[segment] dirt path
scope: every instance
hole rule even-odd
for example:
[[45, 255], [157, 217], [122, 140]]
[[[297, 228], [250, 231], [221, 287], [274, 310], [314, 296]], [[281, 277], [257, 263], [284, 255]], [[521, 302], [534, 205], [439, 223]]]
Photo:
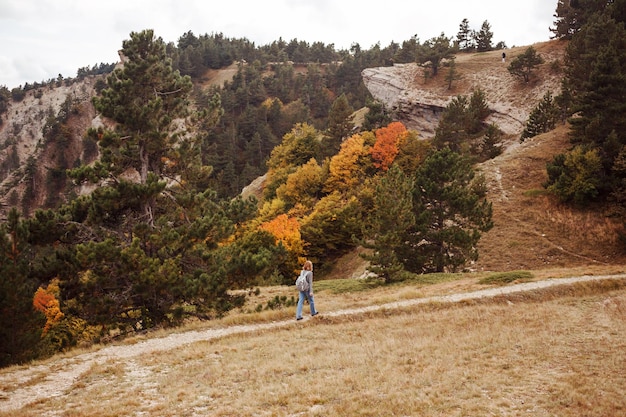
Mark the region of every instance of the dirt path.
[[[234, 334], [241, 334], [295, 325], [297, 321], [291, 320], [276, 322], [226, 327], [227, 328], [185, 332], [147, 340], [131, 345], [110, 346], [94, 351], [68, 358], [53, 359], [42, 364], [0, 373], [0, 411], [15, 410], [42, 399], [67, 395], [75, 381], [93, 366], [112, 360], [121, 360], [130, 362], [135, 357], [157, 351], [169, 351], [185, 345], [201, 341], [208, 341]], [[626, 274], [613, 275], [585, 276], [567, 278], [553, 279], [517, 284], [504, 287], [489, 288], [477, 291], [407, 300], [366, 307], [327, 312], [322, 313], [328, 317], [335, 317], [361, 314], [385, 309], [390, 310], [428, 303], [451, 303], [528, 291], [561, 285], [567, 285], [580, 282], [609, 279], [626, 279]], [[141, 375], [134, 376], [140, 379]], [[7, 387], [12, 387], [9, 392]]]

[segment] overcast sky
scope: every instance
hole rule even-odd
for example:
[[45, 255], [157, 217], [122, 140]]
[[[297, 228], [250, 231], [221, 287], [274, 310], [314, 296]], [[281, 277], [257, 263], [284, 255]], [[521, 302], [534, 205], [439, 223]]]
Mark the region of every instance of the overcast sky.
[[393, 41], [400, 43], [416, 34], [421, 42], [444, 33], [449, 37], [456, 37], [462, 18], [467, 18], [472, 29], [478, 30], [485, 20], [489, 22], [494, 35], [493, 44], [503, 40], [507, 46], [522, 46], [549, 40], [557, 0], [527, 0], [517, 2], [502, 0], [265, 0], [0, 0], [0, 84], [11, 88], [56, 77], [61, 74], [65, 77], [75, 77], [77, 68], [118, 61], [118, 51], [131, 32], [151, 29], [166, 42], [176, 42], [180, 36], [190, 30], [197, 35], [219, 33], [231, 38], [246, 38], [262, 46], [280, 38], [287, 41], [295, 38], [309, 42], [333, 43], [337, 49], [347, 48], [357, 42], [365, 50], [379, 42], [383, 48]]

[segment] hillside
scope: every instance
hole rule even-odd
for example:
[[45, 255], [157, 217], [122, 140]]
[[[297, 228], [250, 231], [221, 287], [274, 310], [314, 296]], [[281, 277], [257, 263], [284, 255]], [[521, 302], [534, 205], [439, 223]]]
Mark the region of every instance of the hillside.
[[[0, 219], [4, 219], [9, 208], [22, 205], [25, 193], [32, 195], [28, 202], [31, 209], [47, 206], [48, 199], [58, 197], [52, 186], [52, 173], [60, 166], [70, 166], [79, 160], [89, 163], [98, 155], [95, 149], [90, 153], [85, 154], [85, 144], [83, 138], [87, 129], [102, 124], [90, 100], [95, 94], [95, 85], [98, 77], [92, 76], [68, 85], [43, 87], [37, 90], [29, 90], [22, 101], [10, 103], [8, 112], [1, 116], [0, 131]], [[55, 130], [61, 131], [62, 138], [54, 137]]]
[[[440, 113], [452, 97], [471, 93], [476, 88], [482, 89], [493, 113], [488, 121], [497, 123], [507, 134], [504, 154], [479, 166], [487, 180], [489, 200], [493, 203], [495, 228], [484, 235], [479, 245], [481, 258], [471, 268], [477, 270], [502, 270], [587, 265], [621, 264], [626, 259], [618, 239], [621, 224], [606, 213], [580, 211], [558, 205], [542, 192], [542, 183], [546, 177], [544, 164], [568, 147], [566, 126], [519, 144], [518, 138], [529, 113], [546, 91], [558, 92], [565, 42], [553, 41], [534, 45], [546, 62], [536, 70], [534, 78], [528, 85], [511, 76], [506, 69], [508, 63], [527, 47], [507, 49], [507, 63], [501, 63], [501, 51], [457, 55], [456, 66], [459, 76], [450, 89], [445, 79], [447, 68], [442, 68], [439, 77], [426, 80], [416, 63], [366, 69], [362, 72], [365, 84], [374, 96], [396, 110], [397, 117], [424, 137], [432, 136]], [[47, 202], [51, 173], [57, 161], [87, 160], [94, 157], [86, 154], [83, 136], [87, 128], [101, 124], [90, 101], [95, 91], [96, 76], [68, 85], [28, 92], [22, 102], [12, 103], [0, 127], [0, 181], [2, 214], [23, 195], [29, 186], [35, 196], [33, 206], [43, 206]], [[61, 143], [44, 137], [46, 125], [60, 117], [64, 108], [67, 114], [64, 124], [69, 140]], [[237, 68], [234, 64], [222, 70], [210, 70], [199, 81], [205, 86], [219, 84], [232, 78]], [[365, 265], [353, 256], [346, 260], [346, 267], [339, 268], [330, 275], [357, 276], [362, 274]], [[30, 157], [35, 161], [34, 172], [29, 173], [26, 164]], [[11, 154], [19, 163], [19, 169], [10, 165]]]
[[[554, 43], [539, 44], [539, 52], [551, 57], [531, 85], [522, 85], [507, 73], [498, 52], [458, 56], [460, 78], [449, 91], [441, 78], [425, 81], [414, 64], [365, 70], [373, 79], [385, 72], [388, 88], [379, 81], [377, 93], [399, 104], [399, 115], [427, 138], [446, 102], [452, 96], [483, 87], [494, 111], [492, 117], [507, 133], [503, 155], [476, 166], [485, 178], [488, 198], [493, 204], [495, 226], [479, 241], [480, 258], [466, 273], [421, 275], [393, 285], [383, 285], [375, 280], [344, 279], [362, 276], [366, 266], [355, 252], [336, 262], [336, 269], [315, 284], [316, 303], [321, 315], [294, 321], [293, 286], [280, 285], [228, 292], [247, 295], [245, 304], [210, 320], [187, 319], [183, 328], [140, 331], [119, 341], [114, 330], [98, 340], [108, 345], [86, 345], [46, 359], [0, 370], [0, 416], [188, 416], [415, 415], [616, 416], [626, 408], [623, 377], [626, 322], [626, 277], [622, 268], [626, 259], [617, 236], [623, 227], [610, 212], [577, 210], [559, 205], [542, 190], [546, 162], [569, 147], [566, 125], [521, 143], [517, 140], [525, 117], [547, 89], [558, 86], [558, 61], [564, 44]], [[37, 160], [30, 168], [8, 166], [3, 204], [9, 204], [8, 189], [35, 190], [38, 204], [45, 204], [46, 190], [56, 160], [89, 160], [84, 129], [101, 123], [89, 101], [95, 81], [66, 88], [33, 92], [18, 106], [12, 108], [1, 130], [4, 155], [16, 154], [18, 161]], [[233, 77], [233, 68], [207, 72], [201, 83], [213, 86]], [[62, 129], [66, 139], [58, 142], [42, 133]], [[493, 274], [488, 271], [522, 270], [533, 272]], [[508, 51], [511, 60], [522, 48]]]
[[506, 49], [507, 63], [501, 63], [501, 51], [458, 55], [456, 62], [460, 77], [449, 91], [445, 78], [445, 68], [435, 80], [424, 80], [421, 69], [415, 63], [365, 70], [363, 75], [367, 85], [374, 96], [383, 101], [391, 108], [399, 109], [399, 117], [408, 125], [418, 130], [423, 137], [432, 137], [437, 121], [437, 117], [451, 98], [457, 95], [468, 95], [476, 88], [483, 89], [488, 104], [493, 113], [487, 121], [497, 123], [507, 135], [503, 154], [478, 166], [488, 182], [488, 198], [493, 204], [494, 228], [483, 236], [479, 244], [479, 261], [470, 269], [499, 271], [592, 265], [619, 265], [626, 261], [623, 246], [619, 241], [618, 234], [623, 228], [619, 219], [597, 209], [588, 211], [562, 206], [545, 194], [542, 184], [547, 178], [545, 166], [555, 155], [568, 149], [567, 126], [563, 124], [553, 131], [519, 143], [519, 137], [530, 112], [547, 91], [558, 94], [562, 74], [558, 70], [561, 65], [566, 43], [559, 40], [533, 45], [546, 62], [537, 68], [534, 79], [527, 85], [509, 74], [507, 64], [528, 47]]
[[409, 127], [418, 131], [423, 138], [433, 137], [438, 120], [438, 116], [452, 98], [458, 95], [470, 95], [476, 89], [482, 90], [492, 113], [486, 122], [495, 123], [507, 134], [517, 136], [521, 133], [530, 112], [548, 90], [555, 95], [560, 91], [561, 69], [566, 43], [561, 41], [552, 41], [533, 45], [545, 62], [537, 67], [534, 73], [535, 77], [527, 84], [510, 74], [507, 69], [510, 62], [525, 51], [527, 47], [517, 47], [506, 50], [506, 62], [502, 62], [500, 50], [481, 53], [460, 53], [456, 55], [456, 76], [450, 87], [446, 78], [449, 66], [444, 65], [436, 78], [424, 78], [424, 69], [414, 63], [393, 65], [389, 67], [369, 68], [363, 71], [363, 79], [371, 94], [395, 112], [397, 118]]
[[474, 267], [481, 270], [500, 270], [535, 269], [561, 267], [565, 268], [586, 265], [620, 265], [626, 261], [622, 245], [617, 234], [623, 230], [621, 222], [610, 213], [598, 210], [579, 210], [561, 205], [545, 194], [542, 184], [547, 178], [545, 167], [554, 155], [568, 148], [567, 126], [560, 126], [556, 130], [531, 139], [518, 146], [511, 147], [501, 156], [481, 164], [479, 168], [486, 178], [488, 185], [488, 198], [493, 204], [495, 227], [485, 234], [479, 243], [480, 258]]

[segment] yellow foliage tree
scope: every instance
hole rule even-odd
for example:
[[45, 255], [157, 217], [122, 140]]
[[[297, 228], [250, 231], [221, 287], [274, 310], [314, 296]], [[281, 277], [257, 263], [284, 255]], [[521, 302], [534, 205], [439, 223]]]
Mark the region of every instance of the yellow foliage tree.
[[366, 176], [367, 169], [370, 164], [370, 148], [366, 143], [365, 137], [360, 134], [355, 134], [344, 141], [341, 146], [339, 153], [331, 159], [328, 178], [324, 186], [324, 192], [345, 191], [361, 183]]
[[322, 167], [320, 167], [315, 159], [311, 158], [307, 163], [296, 169], [296, 171], [289, 175], [285, 184], [281, 185], [276, 191], [277, 197], [284, 201], [289, 206], [293, 206], [299, 203], [306, 207], [313, 207], [318, 198], [321, 191], [325, 176]]
[[289, 175], [296, 171], [297, 168], [316, 157], [319, 153], [321, 133], [312, 126], [305, 123], [299, 123], [290, 132], [284, 135], [282, 142], [273, 149], [267, 164], [268, 168], [267, 179], [265, 184], [264, 195], [266, 199], [274, 198], [277, 189], [286, 182]]
[[398, 147], [398, 153], [394, 161], [394, 164], [398, 165], [406, 175], [411, 175], [416, 171], [420, 164], [424, 161], [432, 147], [432, 142], [428, 140], [421, 140], [416, 131], [408, 131], [406, 137], [401, 142]]

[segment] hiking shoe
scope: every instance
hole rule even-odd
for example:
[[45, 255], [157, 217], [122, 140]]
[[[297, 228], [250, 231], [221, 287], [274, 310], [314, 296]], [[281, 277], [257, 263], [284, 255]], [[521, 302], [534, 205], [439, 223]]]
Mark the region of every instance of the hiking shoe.
[[313, 313], [315, 314], [311, 314], [312, 317], [317, 315], [318, 314], [320, 313], [318, 312]]

